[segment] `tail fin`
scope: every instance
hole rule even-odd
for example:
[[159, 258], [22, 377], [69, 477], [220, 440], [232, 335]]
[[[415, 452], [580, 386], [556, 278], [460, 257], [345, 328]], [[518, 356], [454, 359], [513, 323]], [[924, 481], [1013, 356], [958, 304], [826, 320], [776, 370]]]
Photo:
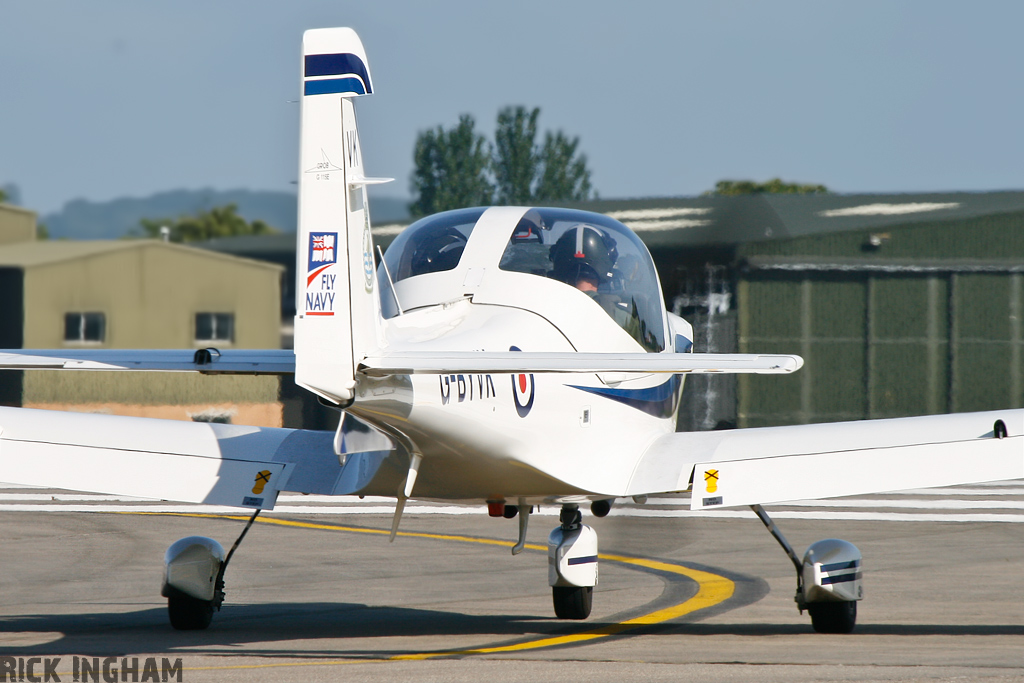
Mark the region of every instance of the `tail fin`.
[[363, 356], [381, 345], [381, 321], [365, 185], [390, 181], [364, 177], [352, 97], [373, 93], [363, 44], [351, 28], [307, 30], [303, 37], [303, 89], [301, 102], [298, 239], [295, 335], [296, 383], [332, 401], [342, 403], [354, 398], [355, 368]]

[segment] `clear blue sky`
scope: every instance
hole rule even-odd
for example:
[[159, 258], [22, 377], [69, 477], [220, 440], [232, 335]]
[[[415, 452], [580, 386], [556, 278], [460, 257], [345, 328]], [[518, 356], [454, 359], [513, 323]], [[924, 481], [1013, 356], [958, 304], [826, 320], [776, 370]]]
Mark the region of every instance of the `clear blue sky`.
[[19, 185], [25, 205], [45, 213], [76, 197], [101, 200], [180, 188], [292, 190], [296, 172], [299, 60], [300, 32], [311, 27], [349, 25], [359, 32], [366, 47], [377, 93], [358, 102], [367, 172], [399, 178], [383, 193], [407, 197], [412, 147], [417, 132], [471, 112], [489, 135], [498, 109], [507, 103], [541, 107], [541, 128], [559, 128], [579, 137], [592, 165], [594, 185], [604, 198], [700, 194], [722, 178], [783, 179], [823, 183], [839, 192], [1024, 189], [1024, 3], [915, 1], [801, 2], [484, 2], [171, 1], [5, 2], [0, 29], [0, 182]]

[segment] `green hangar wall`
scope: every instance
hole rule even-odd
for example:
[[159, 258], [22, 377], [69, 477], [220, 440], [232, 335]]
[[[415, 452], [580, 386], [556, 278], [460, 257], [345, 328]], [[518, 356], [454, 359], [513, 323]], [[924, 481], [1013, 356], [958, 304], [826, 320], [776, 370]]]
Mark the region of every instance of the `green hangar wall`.
[[739, 352], [799, 353], [805, 360], [805, 367], [787, 382], [771, 376], [743, 376], [738, 379], [737, 423], [745, 427], [1024, 407], [1024, 210], [962, 219], [918, 222], [742, 245], [737, 251], [736, 287]]

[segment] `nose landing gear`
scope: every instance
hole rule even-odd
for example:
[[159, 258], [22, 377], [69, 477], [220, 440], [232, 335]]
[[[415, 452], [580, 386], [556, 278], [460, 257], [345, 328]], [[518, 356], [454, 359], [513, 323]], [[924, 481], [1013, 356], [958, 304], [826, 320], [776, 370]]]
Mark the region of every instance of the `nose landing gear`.
[[576, 504], [564, 504], [560, 514], [560, 526], [552, 531], [548, 539], [549, 570], [548, 577], [552, 592], [554, 608], [557, 618], [579, 620], [586, 619], [591, 613], [593, 588], [598, 582], [598, 546], [596, 530], [581, 523], [582, 516]]

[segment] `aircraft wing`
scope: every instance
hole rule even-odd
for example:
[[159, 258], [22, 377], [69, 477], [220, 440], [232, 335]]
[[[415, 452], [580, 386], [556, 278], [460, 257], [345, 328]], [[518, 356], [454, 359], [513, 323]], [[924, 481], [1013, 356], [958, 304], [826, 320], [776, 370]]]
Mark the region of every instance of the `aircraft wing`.
[[686, 490], [692, 486], [691, 509], [696, 510], [842, 496], [1018, 478], [1024, 477], [1024, 409], [877, 420], [720, 431], [671, 433], [657, 439], [643, 455], [628, 486], [626, 496]]
[[795, 372], [804, 362], [799, 356], [789, 355], [716, 354], [694, 353], [631, 353], [627, 354], [574, 352], [564, 353], [542, 352], [418, 352], [400, 351], [368, 356], [360, 363], [359, 370], [369, 376], [405, 375], [412, 374], [493, 373], [671, 373], [747, 373], [774, 374]]
[[215, 349], [177, 350], [61, 349], [57, 350], [0, 350], [0, 370], [60, 369], [112, 371], [190, 371], [208, 374], [268, 374], [277, 375], [294, 373], [295, 359], [293, 350], [219, 350]]
[[342, 471], [333, 447], [334, 433], [166, 420], [0, 407], [0, 482], [158, 499], [249, 508], [273, 509], [279, 490], [332, 494]]
[[[370, 377], [406, 374], [499, 373], [591, 373], [612, 372], [635, 373], [789, 373], [801, 368], [803, 361], [798, 355], [779, 355], [674, 353], [640, 353], [624, 354], [602, 353], [496, 352], [386, 352], [363, 358], [359, 370]], [[191, 371], [212, 374], [292, 374], [295, 370], [295, 356], [293, 350], [218, 350], [214, 349], [180, 350], [61, 349], [57, 350], [0, 350], [0, 370], [58, 369], [106, 371]]]

